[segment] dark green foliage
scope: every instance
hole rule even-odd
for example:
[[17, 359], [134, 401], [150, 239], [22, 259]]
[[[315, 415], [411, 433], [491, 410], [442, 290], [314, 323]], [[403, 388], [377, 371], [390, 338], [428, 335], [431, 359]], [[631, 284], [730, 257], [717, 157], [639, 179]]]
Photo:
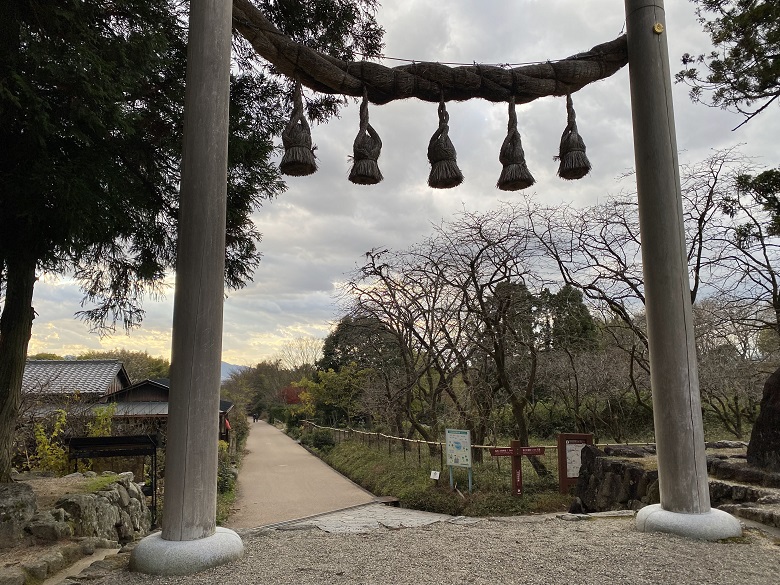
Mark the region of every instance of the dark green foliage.
[[[711, 93], [711, 104], [719, 107], [736, 109], [749, 119], [759, 113], [780, 96], [780, 4], [775, 0], [692, 0], [697, 6], [697, 16], [704, 29], [710, 36], [714, 49], [711, 53], [695, 56], [686, 53], [681, 60], [687, 68], [676, 75], [676, 79], [691, 85], [690, 97], [695, 101], [704, 101], [704, 92]], [[705, 71], [700, 71], [696, 66], [702, 66]]]
[[378, 371], [383, 371], [389, 368], [401, 366], [401, 358], [396, 339], [383, 323], [375, 317], [369, 316], [355, 316], [347, 315], [340, 320], [337, 326], [324, 340], [322, 351], [322, 357], [316, 364], [317, 369], [323, 371], [333, 370], [338, 373], [342, 367], [354, 364], [362, 368], [372, 368]]
[[293, 439], [298, 441], [302, 436], [302, 431], [300, 426], [287, 424], [285, 429], [285, 433]]
[[287, 415], [287, 410], [285, 406], [279, 405], [274, 405], [268, 409], [268, 423], [273, 424], [277, 421], [286, 421]]
[[[84, 309], [78, 314], [100, 331], [139, 326], [143, 318], [143, 299], [163, 292], [165, 275], [175, 266], [186, 59], [187, 4], [180, 1], [120, 0], [8, 0], [0, 3], [0, 189], [0, 287], [3, 309], [0, 321], [0, 410], [0, 481], [9, 481], [11, 433], [19, 403], [21, 377], [32, 325], [32, 300], [36, 271], [73, 276], [82, 287]], [[239, 50], [247, 43], [236, 41], [240, 66], [231, 79], [230, 130], [225, 282], [230, 289], [244, 285], [259, 262], [258, 233], [249, 217], [261, 202], [282, 193], [284, 186], [270, 160], [274, 135], [282, 128], [286, 105], [285, 83], [258, 71], [259, 58]], [[350, 57], [352, 50], [378, 54], [382, 32], [373, 20], [373, 0], [319, 0], [315, 2], [265, 2], [273, 20], [297, 34], [315, 39], [326, 52]], [[310, 113], [322, 121], [337, 111], [338, 101], [328, 97], [322, 104], [314, 103]]]
[[275, 418], [285, 421], [284, 407], [281, 403], [280, 391], [296, 379], [294, 373], [284, 368], [279, 360], [272, 361], [265, 360], [252, 367], [240, 369], [231, 373], [230, 377], [222, 383], [221, 393], [223, 397], [246, 406], [248, 413], [256, 412], [260, 414], [273, 408], [280, 407], [283, 413], [276, 411]]
[[[14, 2], [16, 20], [6, 24], [16, 35], [0, 84], [0, 143], [11, 145], [0, 161], [0, 261], [22, 252], [47, 272], [71, 271], [82, 286], [89, 307], [79, 314], [98, 328], [112, 328], [117, 321], [127, 328], [138, 325], [143, 317], [142, 298], [161, 291], [163, 275], [174, 266], [186, 48], [186, 16], [179, 1], [117, 0], [113, 2]], [[238, 288], [249, 278], [259, 259], [258, 234], [248, 216], [264, 201], [284, 190], [277, 171], [269, 164], [273, 136], [281, 128], [283, 112], [277, 87], [260, 75], [241, 74], [233, 77], [231, 93], [231, 130], [226, 285]]]
[[335, 444], [335, 442], [331, 432], [325, 429], [314, 429], [313, 431], [304, 433], [301, 438], [301, 444], [308, 446], [321, 451], [326, 452], [333, 448]]
[[583, 292], [566, 283], [557, 293], [552, 293], [545, 288], [540, 296], [541, 305], [540, 312], [544, 321], [545, 345], [549, 348], [555, 349], [582, 350], [592, 349], [596, 346], [597, 328], [588, 308], [583, 301]]
[[[749, 175], [740, 175], [737, 179], [737, 189], [751, 196], [762, 206], [763, 210], [771, 214], [771, 221], [767, 228], [768, 234], [772, 236], [780, 236], [780, 182], [780, 168], [763, 171], [755, 176]], [[725, 211], [733, 215], [736, 211], [736, 206], [729, 207], [727, 200]]]
[[[305, 2], [298, 0], [262, 0], [254, 3], [282, 32], [294, 40], [326, 54], [348, 61], [379, 56], [383, 47], [382, 39], [384, 31], [376, 22], [374, 15], [378, 2], [374, 0], [309, 0]], [[306, 99], [306, 111], [309, 118], [317, 122], [323, 122], [337, 113], [347, 99], [341, 96], [322, 94], [315, 94]], [[234, 44], [238, 62], [244, 70], [259, 66], [273, 73], [275, 68], [258, 59], [254, 51], [243, 38], [236, 38]], [[292, 95], [292, 86], [284, 79], [279, 81], [284, 88], [288, 101]]]
[[220, 441], [218, 453], [217, 486], [217, 490], [219, 494], [225, 494], [234, 491], [236, 483], [236, 477], [232, 462], [228, 450], [228, 445], [224, 441]]
[[152, 357], [147, 352], [133, 351], [122, 349], [116, 349], [107, 351], [89, 351], [79, 355], [77, 360], [98, 360], [115, 359], [120, 361], [124, 366], [133, 384], [147, 379], [153, 380], [170, 378], [170, 361], [161, 357]]

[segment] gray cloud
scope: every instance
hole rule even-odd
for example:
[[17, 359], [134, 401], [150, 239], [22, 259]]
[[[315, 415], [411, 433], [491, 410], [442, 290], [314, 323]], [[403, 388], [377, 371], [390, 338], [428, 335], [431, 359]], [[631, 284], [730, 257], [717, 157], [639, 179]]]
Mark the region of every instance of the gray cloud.
[[[225, 306], [224, 360], [249, 365], [274, 354], [283, 340], [304, 335], [324, 336], [338, 313], [333, 301], [334, 285], [361, 262], [365, 251], [374, 247], [404, 248], [430, 233], [430, 227], [462, 209], [483, 210], [523, 197], [494, 189], [500, 170], [498, 152], [506, 131], [506, 105], [478, 101], [448, 104], [451, 134], [466, 181], [458, 189], [439, 191], [427, 188], [427, 143], [438, 124], [435, 104], [407, 101], [370, 108], [370, 121], [382, 138], [383, 148], [379, 163], [386, 180], [373, 187], [352, 185], [347, 179], [352, 143], [358, 130], [358, 108], [351, 104], [337, 120], [311, 128], [321, 171], [310, 177], [288, 179], [289, 191], [265, 206], [253, 218], [264, 236], [261, 246], [265, 256], [250, 286], [230, 294]], [[387, 31], [385, 54], [390, 57], [470, 63], [522, 62], [562, 58], [619, 36], [625, 23], [621, 2], [545, 0], [520, 0], [512, 2], [452, 0], [440, 6], [414, 0], [396, 0], [381, 9], [377, 18]], [[519, 126], [528, 163], [538, 183], [532, 188], [538, 199], [551, 204], [567, 201], [580, 206], [592, 204], [607, 193], [632, 188], [630, 181], [614, 180], [634, 165], [628, 73], [626, 68], [609, 79], [584, 88], [574, 96], [579, 129], [587, 145], [594, 171], [582, 181], [568, 182], [558, 179], [553, 159], [566, 121], [564, 100], [547, 98], [518, 108]], [[685, 86], [674, 86], [678, 144], [682, 161], [702, 160], [711, 149], [745, 142], [744, 152], [765, 157], [759, 162], [776, 167], [774, 130], [779, 123], [777, 107], [737, 132], [730, 132], [742, 119], [737, 115], [690, 103]], [[66, 294], [51, 291], [45, 282], [36, 288], [36, 304], [45, 300], [46, 310], [35, 323], [33, 345], [36, 351], [58, 351], [53, 330], [77, 343], [136, 348], [154, 339], [162, 354], [169, 339], [172, 294], [163, 302], [147, 304], [148, 316], [140, 332], [101, 341], [87, 333], [85, 326], [70, 319], [81, 297], [73, 288]], [[708, 51], [708, 39], [696, 22], [691, 2], [667, 2], [667, 24], [672, 72], [678, 71], [681, 53]]]

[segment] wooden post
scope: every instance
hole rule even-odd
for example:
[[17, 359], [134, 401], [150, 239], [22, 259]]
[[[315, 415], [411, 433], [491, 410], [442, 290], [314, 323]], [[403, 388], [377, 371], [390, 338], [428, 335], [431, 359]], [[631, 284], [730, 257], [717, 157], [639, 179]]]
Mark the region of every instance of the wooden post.
[[511, 469], [512, 483], [511, 487], [513, 496], [522, 496], [522, 456], [520, 453], [521, 444], [519, 440], [510, 440], [510, 446], [515, 453], [511, 456]]
[[172, 342], [171, 375], [166, 456], [165, 498], [162, 538], [175, 541], [200, 539], [215, 533], [219, 398], [223, 316], [228, 122], [232, 5], [220, 0], [192, 0], [190, 9], [185, 102], [184, 135]]
[[687, 513], [706, 513], [710, 508], [691, 306], [675, 131], [663, 4], [662, 0], [626, 0], [631, 92], [641, 236], [655, 426], [658, 457], [661, 504], [665, 510]]
[[[660, 510], [677, 515], [706, 515], [711, 511], [709, 494], [687, 263], [672, 95], [663, 0], [625, 0], [628, 43], [630, 81], [646, 311], [660, 490]], [[733, 535], [733, 524], [723, 519], [729, 526], [719, 533], [720, 527], [709, 526], [702, 532], [699, 520], [668, 518], [655, 527], [645, 523], [649, 515], [657, 511], [650, 507], [636, 521], [640, 529], [659, 530], [704, 538], [725, 538], [721, 534]]]

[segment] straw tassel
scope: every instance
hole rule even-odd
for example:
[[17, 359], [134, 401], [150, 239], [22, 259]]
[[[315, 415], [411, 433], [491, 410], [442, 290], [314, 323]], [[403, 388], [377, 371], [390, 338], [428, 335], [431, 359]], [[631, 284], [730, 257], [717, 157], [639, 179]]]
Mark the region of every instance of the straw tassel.
[[584, 142], [580, 136], [577, 129], [575, 112], [570, 94], [567, 94], [567, 125], [562, 135], [560, 145], [559, 156], [553, 158], [560, 161], [558, 172], [559, 177], [569, 180], [579, 179], [588, 174], [591, 169], [591, 165], [586, 155], [586, 148]]
[[511, 97], [509, 101], [508, 110], [509, 117], [507, 126], [508, 132], [500, 150], [499, 161], [504, 165], [496, 185], [498, 189], [506, 191], [515, 191], [527, 188], [536, 182], [527, 167], [521, 142], [521, 137], [517, 127], [517, 119], [515, 105], [515, 98]]
[[427, 153], [431, 168], [428, 181], [428, 185], [433, 188], [451, 188], [460, 185], [464, 179], [463, 175], [457, 165], [455, 149], [448, 135], [449, 128], [448, 123], [449, 118], [443, 98], [442, 98], [438, 107], [439, 127], [430, 140]]
[[360, 129], [353, 144], [353, 164], [349, 176], [349, 180], [354, 183], [364, 185], [371, 185], [382, 181], [383, 177], [377, 163], [381, 150], [382, 142], [379, 136], [369, 123], [367, 90], [364, 88], [364, 94], [360, 109]]
[[317, 166], [314, 153], [316, 147], [312, 147], [312, 139], [309, 125], [304, 115], [301, 89], [301, 85], [298, 81], [295, 87], [293, 99], [293, 109], [290, 120], [282, 133], [282, 141], [285, 152], [280, 165], [280, 170], [283, 174], [291, 176], [304, 176], [312, 174], [317, 170]]

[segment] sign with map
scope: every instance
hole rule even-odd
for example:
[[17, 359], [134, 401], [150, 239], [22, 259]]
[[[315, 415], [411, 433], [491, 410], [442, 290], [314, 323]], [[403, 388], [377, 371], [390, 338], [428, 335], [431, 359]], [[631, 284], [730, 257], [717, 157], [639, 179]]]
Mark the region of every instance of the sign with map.
[[566, 441], [566, 478], [576, 478], [579, 476], [579, 472], [581, 465], [581, 453], [584, 445], [584, 441], [575, 439]]
[[472, 466], [471, 453], [471, 445], [470, 430], [445, 429], [446, 453], [447, 465], [455, 467], [464, 467], [469, 468]]
[[583, 447], [587, 444], [593, 444], [593, 435], [581, 433], [563, 433], [558, 435], [557, 445], [558, 459], [559, 484], [561, 493], [568, 493], [571, 487], [576, 485], [581, 465], [581, 455]]

